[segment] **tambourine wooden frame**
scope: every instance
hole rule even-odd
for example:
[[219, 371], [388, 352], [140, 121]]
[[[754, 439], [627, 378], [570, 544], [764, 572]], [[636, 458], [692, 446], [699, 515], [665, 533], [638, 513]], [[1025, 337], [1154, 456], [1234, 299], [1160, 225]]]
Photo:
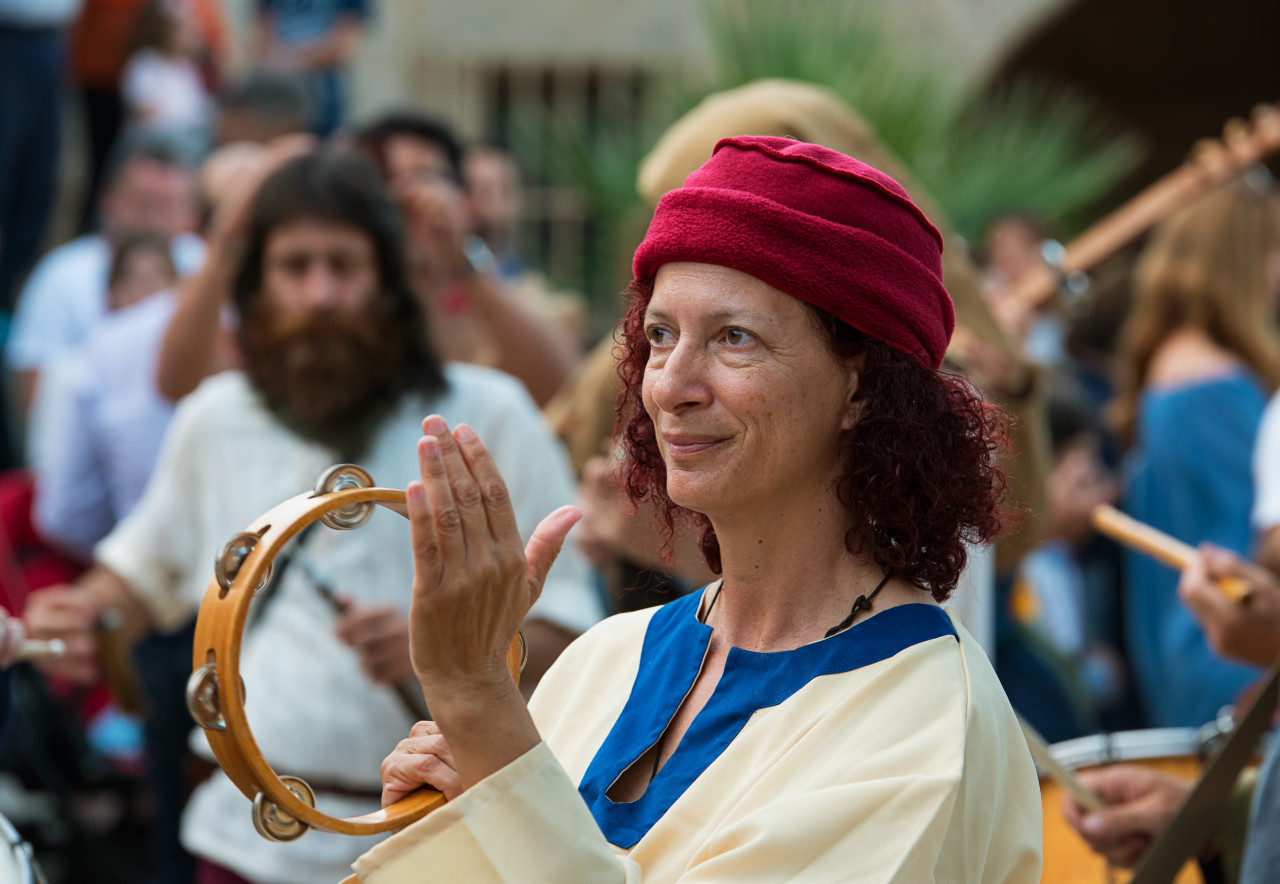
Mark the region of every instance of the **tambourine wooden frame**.
[[[408, 517], [404, 491], [379, 487], [358, 487], [321, 494], [309, 492], [290, 499], [267, 512], [245, 530], [260, 537], [237, 571], [229, 589], [223, 589], [216, 576], [210, 581], [199, 611], [193, 648], [193, 667], [197, 670], [209, 663], [215, 664], [218, 706], [226, 727], [215, 730], [198, 721], [223, 772], [252, 803], [261, 795], [288, 815], [314, 829], [346, 835], [371, 835], [403, 828], [445, 803], [442, 793], [424, 788], [412, 793], [380, 811], [348, 819], [333, 817], [320, 811], [292, 792], [263, 756], [255, 740], [245, 714], [245, 698], [239, 663], [243, 633], [253, 597], [275, 558], [292, 537], [330, 511], [362, 503], [373, 504]], [[507, 662], [514, 678], [519, 679], [522, 655], [521, 639], [517, 635], [509, 648]]]

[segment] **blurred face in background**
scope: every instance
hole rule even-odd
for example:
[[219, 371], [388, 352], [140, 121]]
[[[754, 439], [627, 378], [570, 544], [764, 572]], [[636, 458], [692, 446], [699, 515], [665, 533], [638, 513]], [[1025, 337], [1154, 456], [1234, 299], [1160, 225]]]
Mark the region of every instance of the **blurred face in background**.
[[987, 270], [989, 285], [1000, 290], [1014, 286], [1028, 272], [1043, 262], [1041, 251], [1042, 235], [1027, 222], [1018, 218], [1008, 218], [998, 222], [989, 230], [986, 243], [989, 256]]
[[197, 222], [197, 210], [194, 174], [181, 166], [145, 158], [137, 158], [127, 162], [102, 195], [100, 213], [105, 235], [116, 242], [129, 234], [149, 232], [169, 239], [194, 230]]
[[152, 246], [134, 248], [120, 259], [120, 265], [109, 291], [110, 308], [114, 310], [125, 308], [172, 286], [176, 277], [173, 263], [166, 250]]
[[387, 139], [383, 148], [383, 156], [389, 183], [392, 188], [413, 183], [432, 183], [440, 181], [452, 181], [452, 174], [447, 155], [443, 148], [428, 140], [406, 135], [395, 135]]
[[243, 321], [242, 336], [247, 370], [270, 406], [311, 425], [329, 425], [357, 414], [388, 387], [404, 359], [389, 300], [381, 296], [377, 258], [371, 238], [360, 229], [332, 221], [301, 219], [280, 225], [268, 234], [263, 260], [261, 292]]
[[173, 4], [169, 12], [173, 19], [172, 28], [173, 43], [170, 53], [195, 60], [205, 48], [205, 42], [197, 19], [193, 11], [185, 4]]
[[1055, 462], [1046, 479], [1048, 514], [1047, 537], [1075, 546], [1081, 545], [1093, 535], [1092, 512], [1098, 505], [1115, 503], [1118, 496], [1118, 488], [1115, 480], [1102, 463], [1098, 453], [1099, 441], [1095, 434], [1085, 433], [1067, 441], [1056, 454]]
[[521, 209], [521, 186], [518, 171], [512, 159], [504, 152], [488, 148], [479, 148], [468, 153], [465, 163], [465, 175], [475, 231], [494, 251], [501, 252], [513, 245]]

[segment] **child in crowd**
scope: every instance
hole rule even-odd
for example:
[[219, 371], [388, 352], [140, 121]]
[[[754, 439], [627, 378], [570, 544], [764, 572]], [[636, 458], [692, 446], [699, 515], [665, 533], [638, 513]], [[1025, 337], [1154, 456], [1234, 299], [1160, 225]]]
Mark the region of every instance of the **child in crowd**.
[[1100, 460], [1101, 434], [1094, 414], [1084, 396], [1065, 382], [1057, 382], [1051, 387], [1048, 409], [1054, 463], [1047, 477], [1048, 512], [1045, 541], [1022, 560], [1008, 600], [1010, 618], [1024, 630], [1024, 640], [1036, 646], [1037, 654], [1059, 681], [1075, 707], [1076, 722], [1096, 723], [1098, 714], [1121, 699], [1125, 682], [1120, 655], [1104, 642], [1098, 609], [1104, 606], [1093, 590], [1098, 583], [1081, 554], [1093, 534], [1090, 515], [1096, 505], [1115, 502], [1117, 485]]
[[119, 310], [134, 304], [173, 285], [178, 276], [168, 241], [161, 236], [149, 233], [139, 233], [126, 237], [115, 250], [108, 280], [108, 309]]
[[202, 152], [207, 141], [211, 110], [211, 100], [198, 63], [204, 50], [202, 37], [193, 11], [185, 0], [151, 0], [140, 10], [135, 32], [135, 50], [126, 64], [122, 78], [122, 94], [130, 127], [170, 132], [197, 153]]

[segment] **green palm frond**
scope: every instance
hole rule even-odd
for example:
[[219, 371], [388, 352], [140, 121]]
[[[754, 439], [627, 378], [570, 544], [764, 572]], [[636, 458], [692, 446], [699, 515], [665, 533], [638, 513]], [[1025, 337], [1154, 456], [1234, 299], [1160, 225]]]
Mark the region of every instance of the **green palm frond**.
[[[940, 53], [909, 44], [866, 4], [847, 0], [704, 0], [711, 55], [709, 69], [701, 76], [684, 71], [655, 86], [647, 126], [626, 119], [588, 131], [557, 122], [539, 128], [553, 163], [553, 179], [580, 192], [593, 214], [598, 232], [594, 248], [628, 250], [636, 233], [634, 219], [643, 211], [634, 189], [638, 163], [664, 128], [709, 94], [765, 78], [788, 78], [826, 86], [860, 113], [933, 194], [960, 234], [975, 240], [993, 219], [1011, 210], [1032, 213], [1067, 233], [1080, 229], [1105, 196], [1136, 167], [1143, 153], [1137, 141], [1103, 116], [1091, 102], [1042, 82], [1018, 82], [994, 95], [964, 93], [940, 62]], [[613, 273], [586, 286], [592, 294], [614, 294], [618, 282]], [[593, 266], [617, 268], [626, 263], [618, 257], [592, 259]]]
[[902, 40], [888, 30], [880, 15], [865, 4], [836, 0], [709, 0], [704, 7], [713, 56], [712, 79], [701, 84], [701, 96], [766, 78], [785, 78], [814, 83], [830, 89], [875, 125], [880, 136], [898, 154], [905, 157], [934, 142], [946, 131], [960, 110], [961, 97], [950, 79], [929, 60], [905, 53]]
[[939, 148], [908, 157], [908, 162], [945, 210], [958, 231], [971, 238], [978, 237], [999, 215], [1012, 211], [1028, 212], [1067, 232], [1076, 232], [1088, 222], [1102, 199], [1139, 164], [1144, 151], [1138, 140], [1106, 120], [1089, 101], [1045, 83], [1023, 80], [999, 94], [975, 102], [956, 121]]

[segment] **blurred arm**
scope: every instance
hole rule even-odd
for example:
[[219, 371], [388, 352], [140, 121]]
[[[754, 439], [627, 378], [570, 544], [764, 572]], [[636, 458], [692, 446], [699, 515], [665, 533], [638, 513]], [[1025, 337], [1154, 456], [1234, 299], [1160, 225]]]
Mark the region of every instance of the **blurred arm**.
[[504, 292], [500, 281], [489, 272], [473, 275], [466, 283], [472, 306], [490, 334], [498, 352], [498, 368], [520, 379], [540, 407], [548, 402], [570, 378], [579, 358], [578, 347], [567, 332], [548, 318], [539, 315]]
[[175, 402], [192, 392], [204, 378], [224, 367], [218, 357], [218, 345], [222, 333], [220, 319], [222, 305], [228, 301], [233, 275], [238, 264], [238, 249], [215, 239], [210, 245], [208, 257], [200, 271], [179, 283], [176, 309], [161, 344], [156, 369], [156, 384], [160, 394]]

